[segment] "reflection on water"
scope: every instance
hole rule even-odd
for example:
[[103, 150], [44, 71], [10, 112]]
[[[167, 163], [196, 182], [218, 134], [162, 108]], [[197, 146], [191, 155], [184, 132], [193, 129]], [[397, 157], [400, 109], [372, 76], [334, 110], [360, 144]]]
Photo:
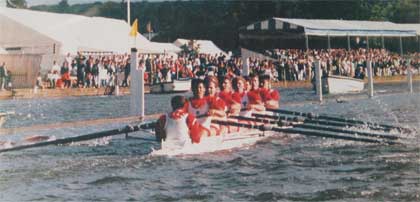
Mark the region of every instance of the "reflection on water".
[[[409, 145], [373, 145], [326, 139], [299, 136], [285, 139], [275, 138], [259, 143], [252, 147], [197, 156], [171, 158], [147, 155], [156, 144], [132, 138], [115, 137], [106, 145], [89, 146], [84, 143], [69, 146], [53, 146], [4, 154], [0, 154], [0, 200], [5, 201], [30, 201], [34, 200], [47, 201], [97, 201], [101, 200], [112, 201], [248, 201], [419, 201], [420, 171], [420, 151], [418, 133], [406, 135], [411, 140]], [[384, 91], [372, 99], [363, 94], [328, 96], [324, 104], [314, 104], [315, 95], [307, 89], [282, 90], [282, 108], [300, 111], [340, 115], [370, 121], [405, 125], [419, 130], [420, 94], [394, 93], [407, 86], [395, 85], [384, 85], [377, 88]], [[109, 117], [127, 116], [129, 111], [129, 97], [82, 97], [62, 99], [45, 99], [0, 101], [0, 110], [17, 112], [5, 122], [5, 127], [19, 127], [31, 125]], [[35, 131], [18, 132], [13, 135], [1, 135], [1, 139], [18, 139], [26, 135], [35, 134], [53, 135], [59, 137], [84, 134], [97, 131], [122, 127], [122, 122], [96, 126], [86, 126]], [[146, 115], [169, 110], [169, 100], [172, 95], [146, 95]], [[138, 132], [131, 136], [149, 137], [149, 134]], [[337, 102], [338, 97], [346, 102]]]

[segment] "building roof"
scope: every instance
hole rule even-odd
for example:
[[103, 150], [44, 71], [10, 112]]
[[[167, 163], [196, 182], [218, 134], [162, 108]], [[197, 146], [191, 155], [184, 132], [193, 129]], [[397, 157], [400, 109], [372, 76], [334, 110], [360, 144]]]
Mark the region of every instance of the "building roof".
[[376, 36], [409, 37], [416, 36], [416, 31], [410, 28], [400, 26], [398, 24], [386, 21], [367, 21], [345, 20], [335, 20], [313, 19], [303, 19], [281, 18], [274, 17], [269, 19], [251, 24], [241, 28], [241, 29], [250, 31], [255, 30], [280, 31], [290, 31], [294, 32], [301, 30], [301, 34], [313, 36]]

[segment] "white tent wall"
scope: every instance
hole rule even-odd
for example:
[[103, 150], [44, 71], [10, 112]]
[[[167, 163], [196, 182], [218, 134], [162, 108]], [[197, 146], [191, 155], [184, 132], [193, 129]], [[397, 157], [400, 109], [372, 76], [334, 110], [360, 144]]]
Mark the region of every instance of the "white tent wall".
[[0, 29], [5, 31], [1, 31], [0, 40], [0, 46], [7, 50], [9, 49], [14, 50], [10, 53], [31, 54], [36, 54], [53, 53], [54, 43], [57, 49], [61, 46], [59, 42], [28, 27], [17, 22], [5, 16], [0, 15]]
[[129, 53], [131, 47], [137, 46], [141, 53], [151, 53], [158, 54], [174, 52], [179, 52], [180, 49], [169, 43], [157, 43], [151, 42], [141, 35], [139, 33], [135, 39], [129, 36], [131, 27], [125, 21], [115, 19], [100, 17], [91, 17], [69, 14], [61, 14], [36, 11], [24, 9], [0, 8], [0, 46], [7, 50], [7, 47], [23, 47], [19, 50], [12, 53], [27, 54], [42, 54], [41, 71], [43, 73], [50, 69], [54, 60], [61, 64], [66, 54], [76, 55], [77, 51], [102, 52], [120, 54]]

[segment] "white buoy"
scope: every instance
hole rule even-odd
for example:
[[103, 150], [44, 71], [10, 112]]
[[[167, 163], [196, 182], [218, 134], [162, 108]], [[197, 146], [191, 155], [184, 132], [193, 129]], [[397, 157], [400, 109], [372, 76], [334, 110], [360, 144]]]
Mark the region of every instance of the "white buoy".
[[319, 102], [322, 102], [323, 98], [322, 93], [322, 76], [320, 60], [318, 59], [316, 60], [315, 61], [315, 71], [316, 87], [316, 92], [318, 96], [319, 100]]
[[374, 97], [373, 96], [373, 78], [372, 65], [371, 60], [367, 60], [367, 68], [368, 84], [368, 93], [370, 98]]
[[409, 90], [410, 93], [413, 93], [412, 75], [411, 62], [410, 58], [407, 62], [407, 78]]
[[132, 47], [131, 51], [130, 64], [130, 75], [131, 79], [130, 86], [130, 114], [133, 116], [138, 116], [143, 117], [144, 115], [144, 84], [142, 72], [141, 68], [138, 68], [137, 55], [137, 49]]

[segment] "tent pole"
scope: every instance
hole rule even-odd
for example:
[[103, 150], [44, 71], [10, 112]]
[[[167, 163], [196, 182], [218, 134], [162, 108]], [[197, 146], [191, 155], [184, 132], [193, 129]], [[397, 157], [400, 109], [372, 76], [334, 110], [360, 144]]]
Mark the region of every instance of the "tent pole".
[[402, 41], [402, 37], [400, 34], [400, 56], [403, 56], [403, 50]]
[[381, 37], [382, 49], [385, 49], [384, 38], [384, 37], [382, 34]]
[[418, 48], [419, 53], [420, 51], [420, 45], [419, 36], [417, 34], [417, 38]]
[[331, 35], [327, 34], [327, 38], [328, 42], [327, 41], [328, 49], [329, 51], [331, 48], [330, 40], [330, 36]]
[[350, 43], [350, 37], [347, 33], [347, 48], [349, 52], [351, 48]]
[[130, 0], [127, 0], [127, 21], [130, 26], [131, 26], [131, 14], [130, 9], [131, 11], [130, 4]]
[[366, 49], [369, 50], [369, 38], [370, 37], [366, 36]]
[[306, 51], [309, 51], [309, 39], [307, 34], [305, 34], [305, 41]]

